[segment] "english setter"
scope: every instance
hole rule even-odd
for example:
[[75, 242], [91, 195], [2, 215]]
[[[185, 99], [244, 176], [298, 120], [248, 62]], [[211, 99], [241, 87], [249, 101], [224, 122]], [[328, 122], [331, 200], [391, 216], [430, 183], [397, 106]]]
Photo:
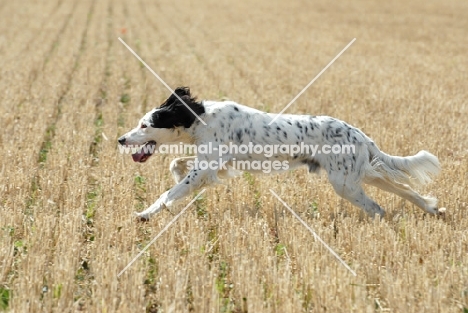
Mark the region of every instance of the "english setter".
[[[440, 170], [438, 158], [426, 151], [421, 151], [413, 156], [402, 157], [389, 155], [381, 152], [374, 142], [357, 128], [337, 119], [326, 116], [292, 115], [279, 115], [267, 113], [230, 101], [198, 101], [192, 96], [188, 87], [179, 87], [161, 106], [150, 111], [139, 121], [137, 127], [120, 137], [117, 141], [124, 146], [137, 146], [142, 148], [132, 154], [134, 162], [144, 162], [164, 144], [175, 143], [184, 143], [198, 145], [211, 145], [211, 152], [197, 152], [196, 156], [174, 159], [169, 167], [177, 184], [161, 195], [157, 201], [144, 211], [136, 214], [143, 220], [147, 220], [153, 215], [166, 207], [170, 207], [196, 190], [216, 182], [221, 178], [231, 177], [237, 170], [235, 160], [254, 161], [277, 160], [281, 162], [286, 161], [289, 169], [303, 165], [308, 166], [309, 171], [317, 173], [321, 168], [328, 174], [328, 178], [336, 193], [371, 216], [379, 215], [383, 217], [385, 212], [378, 204], [366, 195], [362, 187], [362, 182], [396, 194], [432, 214], [440, 214], [436, 198], [423, 196], [414, 191], [411, 186], [428, 183]], [[221, 161], [229, 167], [216, 169], [197, 166], [188, 166], [189, 162], [218, 160], [219, 156], [215, 153], [221, 145], [235, 144], [240, 145], [250, 143], [257, 145], [296, 145], [303, 144], [320, 146], [331, 145], [352, 145], [356, 148], [353, 154], [334, 153], [324, 154], [297, 153], [293, 155], [286, 153], [276, 153], [269, 158], [265, 154], [232, 152], [221, 155]], [[207, 125], [203, 124], [194, 114], [202, 119]], [[274, 122], [268, 125], [275, 118]]]

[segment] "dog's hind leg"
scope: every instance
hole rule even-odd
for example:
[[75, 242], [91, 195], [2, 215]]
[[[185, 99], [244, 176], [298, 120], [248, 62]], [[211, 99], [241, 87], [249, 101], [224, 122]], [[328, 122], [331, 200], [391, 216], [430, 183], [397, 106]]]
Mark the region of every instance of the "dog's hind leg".
[[368, 197], [360, 184], [349, 179], [348, 179], [342, 175], [334, 175], [329, 177], [330, 182], [334, 188], [337, 194], [347, 200], [352, 204], [364, 210], [369, 216], [374, 217], [378, 214], [381, 218], [385, 216], [385, 212], [375, 201]]
[[417, 206], [421, 208], [427, 212], [433, 214], [440, 214], [440, 213], [437, 207], [437, 199], [435, 198], [422, 196], [415, 191], [409, 186], [404, 184], [400, 184], [383, 178], [376, 178], [369, 180], [365, 180], [365, 183], [372, 185], [386, 191], [391, 192], [411, 202]]
[[174, 159], [170, 164], [169, 168], [171, 172], [176, 183], [179, 183], [186, 175], [190, 163], [187, 162], [191, 161], [192, 163], [196, 161], [196, 156], [190, 156], [188, 157], [183, 157]]
[[[171, 172], [176, 183], [181, 182], [187, 174], [187, 172], [195, 166], [195, 160], [198, 158], [195, 156], [191, 156], [187, 157], [183, 157], [174, 159], [171, 163], [169, 168]], [[234, 177], [240, 174], [235, 170], [228, 164], [227, 169], [219, 169], [217, 172], [218, 178], [223, 179]]]

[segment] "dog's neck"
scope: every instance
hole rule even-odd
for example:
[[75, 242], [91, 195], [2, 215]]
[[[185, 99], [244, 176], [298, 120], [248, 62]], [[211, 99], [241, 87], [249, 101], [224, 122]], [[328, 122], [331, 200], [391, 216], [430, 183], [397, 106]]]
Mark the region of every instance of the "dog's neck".
[[192, 144], [195, 143], [195, 138], [194, 138], [192, 133], [190, 130], [190, 128], [178, 127], [174, 129], [174, 131], [176, 135], [174, 142], [180, 143], [180, 142], [188, 144]]

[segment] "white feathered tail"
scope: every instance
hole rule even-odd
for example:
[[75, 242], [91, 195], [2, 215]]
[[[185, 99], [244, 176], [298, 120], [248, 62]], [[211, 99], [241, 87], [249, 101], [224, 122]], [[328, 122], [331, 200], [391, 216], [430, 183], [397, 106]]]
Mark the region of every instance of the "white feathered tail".
[[432, 177], [437, 175], [441, 169], [438, 158], [429, 152], [423, 150], [412, 156], [403, 157], [397, 156], [392, 156], [382, 152], [375, 145], [371, 145], [369, 151], [372, 158], [371, 164], [372, 171], [371, 176], [378, 176], [388, 178], [399, 184], [405, 184], [411, 186], [423, 185], [429, 183], [432, 179]]

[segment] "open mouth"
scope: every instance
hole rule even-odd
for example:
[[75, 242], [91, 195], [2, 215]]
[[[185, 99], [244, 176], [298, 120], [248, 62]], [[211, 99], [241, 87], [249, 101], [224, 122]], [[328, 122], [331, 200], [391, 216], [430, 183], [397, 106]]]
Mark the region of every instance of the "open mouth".
[[146, 162], [149, 157], [154, 153], [156, 145], [156, 141], [149, 141], [140, 147], [140, 148], [137, 152], [132, 154], [132, 159], [133, 157], [134, 162], [139, 162], [141, 163]]

